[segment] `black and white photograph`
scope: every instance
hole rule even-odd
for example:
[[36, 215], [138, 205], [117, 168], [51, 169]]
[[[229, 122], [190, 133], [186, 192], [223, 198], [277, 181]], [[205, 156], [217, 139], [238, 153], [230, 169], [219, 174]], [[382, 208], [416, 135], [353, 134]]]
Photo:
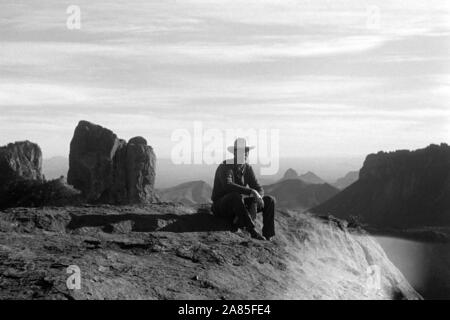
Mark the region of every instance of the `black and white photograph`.
[[166, 313], [190, 319], [251, 317], [265, 320], [277, 315], [284, 303], [307, 300], [450, 300], [450, 1], [444, 0], [99, 0], [0, 0], [0, 300], [148, 300], [167, 301]]

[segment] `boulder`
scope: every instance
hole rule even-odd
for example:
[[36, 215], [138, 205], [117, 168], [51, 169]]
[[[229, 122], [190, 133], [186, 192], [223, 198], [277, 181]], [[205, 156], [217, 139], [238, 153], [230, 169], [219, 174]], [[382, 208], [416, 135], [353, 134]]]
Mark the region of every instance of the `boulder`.
[[116, 204], [137, 203], [147, 203], [153, 201], [153, 194], [155, 175], [155, 166], [156, 158], [151, 146], [147, 146], [147, 141], [141, 137], [132, 138], [128, 143], [124, 140], [120, 139], [110, 130], [86, 121], [80, 121], [75, 131], [70, 147], [68, 182], [83, 193], [84, 197], [90, 202], [95, 202]]
[[112, 171], [111, 184], [103, 194], [99, 201], [103, 203], [114, 203], [123, 204], [128, 202], [127, 179], [126, 167], [127, 145], [126, 141], [121, 140], [119, 145], [114, 155], [112, 165]]
[[36, 144], [29, 141], [22, 141], [20, 142], [10, 143], [4, 147], [0, 147], [0, 178], [1, 184], [0, 189], [6, 188], [8, 184], [20, 180], [42, 180], [42, 153], [40, 147]]
[[126, 159], [126, 173], [128, 197], [128, 201], [132, 203], [137, 203], [150, 202], [153, 198], [154, 190], [156, 157], [151, 146], [148, 146], [146, 140], [141, 137], [135, 137], [130, 140], [127, 146]]
[[70, 146], [68, 182], [83, 193], [87, 200], [91, 201], [99, 199], [106, 192], [108, 192], [113, 182], [113, 163], [114, 157], [117, 151], [124, 143], [111, 131], [100, 126], [81, 120], [75, 130]]
[[147, 142], [145, 138], [138, 136], [137, 137], [131, 138], [128, 143], [129, 144], [141, 145], [145, 145], [146, 147], [147, 143]]

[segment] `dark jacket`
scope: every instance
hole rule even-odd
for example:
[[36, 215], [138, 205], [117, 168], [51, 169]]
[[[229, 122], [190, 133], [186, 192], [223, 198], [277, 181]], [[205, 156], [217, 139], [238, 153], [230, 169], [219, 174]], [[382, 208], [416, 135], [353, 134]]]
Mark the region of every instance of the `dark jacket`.
[[245, 163], [242, 167], [242, 171], [239, 170], [237, 165], [229, 164], [225, 161], [216, 169], [212, 194], [212, 201], [215, 202], [228, 193], [236, 192], [245, 195], [250, 195], [252, 190], [253, 189], [257, 190], [260, 195], [263, 196], [263, 189], [258, 182], [255, 176], [253, 169], [250, 164]]

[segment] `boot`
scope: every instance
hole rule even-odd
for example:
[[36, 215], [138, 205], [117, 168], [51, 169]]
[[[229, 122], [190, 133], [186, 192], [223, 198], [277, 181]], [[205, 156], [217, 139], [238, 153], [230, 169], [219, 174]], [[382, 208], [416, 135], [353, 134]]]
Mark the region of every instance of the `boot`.
[[247, 228], [247, 230], [250, 234], [253, 239], [261, 240], [265, 240], [265, 238], [253, 228]]

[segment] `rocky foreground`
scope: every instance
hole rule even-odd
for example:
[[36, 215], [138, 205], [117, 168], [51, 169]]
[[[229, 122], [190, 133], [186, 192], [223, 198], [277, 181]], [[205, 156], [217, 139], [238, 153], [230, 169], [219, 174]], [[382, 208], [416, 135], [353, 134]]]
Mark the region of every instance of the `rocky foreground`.
[[[271, 242], [251, 240], [243, 231], [231, 232], [227, 223], [212, 216], [207, 209], [199, 209], [167, 203], [153, 205], [16, 208], [0, 211], [0, 299], [417, 299], [421, 298], [389, 260], [377, 242], [360, 230], [349, 228], [344, 221], [288, 212], [277, 212], [277, 239]], [[81, 273], [81, 289], [68, 290], [66, 283], [68, 277], [67, 268], [71, 265], [79, 266]], [[377, 289], [376, 275], [369, 276], [368, 271], [380, 270], [380, 285]]]

